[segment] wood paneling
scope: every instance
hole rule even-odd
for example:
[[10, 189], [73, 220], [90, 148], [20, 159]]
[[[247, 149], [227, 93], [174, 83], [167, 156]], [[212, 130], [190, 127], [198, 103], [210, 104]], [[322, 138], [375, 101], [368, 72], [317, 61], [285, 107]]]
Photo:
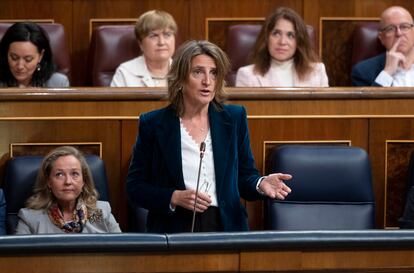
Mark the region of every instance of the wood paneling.
[[[389, 170], [397, 170], [407, 168], [407, 161], [402, 160], [396, 151], [392, 156], [386, 157], [386, 140], [414, 140], [414, 90], [410, 88], [395, 89], [391, 88], [344, 88], [314, 89], [260, 89], [232, 88], [228, 90], [230, 103], [244, 105], [247, 110], [251, 145], [258, 169], [262, 171], [264, 164], [264, 142], [269, 141], [287, 142], [294, 141], [350, 141], [353, 146], [361, 147], [367, 150], [372, 161], [373, 181], [376, 204], [377, 227], [392, 226], [400, 215], [392, 211], [403, 206], [402, 190], [390, 194], [385, 207], [386, 180], [385, 163], [394, 168]], [[103, 158], [106, 163], [110, 185], [110, 195], [114, 213], [125, 231], [127, 225], [125, 183], [132, 146], [135, 142], [138, 130], [138, 118], [141, 113], [165, 106], [165, 90], [153, 88], [127, 88], [121, 89], [99, 88], [82, 88], [63, 91], [43, 89], [40, 97], [37, 89], [0, 89], [0, 185], [4, 174], [5, 164], [9, 157], [9, 147], [10, 143], [98, 142], [102, 144]], [[263, 229], [264, 215], [262, 202], [247, 202], [249, 215], [250, 227], [255, 230]], [[398, 171], [398, 177], [402, 180], [406, 179], [406, 173]], [[384, 223], [385, 215], [388, 220]]]
[[356, 273], [368, 272], [373, 273], [408, 273], [414, 270], [414, 253], [412, 247], [390, 245], [392, 246], [375, 249], [355, 248], [343, 249], [339, 246], [332, 249], [307, 249], [306, 246], [292, 248], [287, 250], [276, 246], [268, 250], [263, 249], [233, 250], [224, 252], [216, 248], [206, 251], [199, 250], [183, 252], [178, 251], [149, 253], [144, 252], [110, 251], [104, 249], [105, 253], [77, 253], [56, 254], [52, 252], [40, 255], [35, 253], [27, 255], [18, 255], [11, 253], [0, 257], [0, 265], [4, 272], [12, 273], [25, 272], [60, 273], [73, 272], [76, 267], [76, 272], [91, 273], [152, 272], [275, 272], [339, 273], [341, 272]]
[[229, 0], [225, 1], [219, 0], [209, 0], [208, 2], [201, 0], [193, 0], [188, 2], [190, 3], [191, 17], [190, 34], [193, 39], [204, 39], [205, 35], [205, 18], [219, 18], [217, 17], [228, 18], [253, 17], [266, 17], [268, 13], [281, 6], [286, 6], [295, 9], [300, 15], [302, 12], [302, 0], [263, 0], [254, 2], [254, 4], [248, 0]]
[[[393, 227], [397, 226], [397, 220], [401, 215], [396, 214], [401, 211], [405, 201], [405, 193], [402, 189], [406, 187], [407, 179], [406, 174], [402, 173], [398, 174], [400, 181], [395, 181], [396, 178], [391, 178], [390, 183], [399, 183], [400, 190], [393, 189], [390, 193], [396, 199], [390, 199], [385, 205], [386, 187], [389, 185], [386, 185], [386, 164], [394, 167], [390, 169], [408, 168], [408, 164], [407, 160], [402, 160], [404, 157], [404, 153], [396, 156], [385, 157], [386, 153], [386, 142], [390, 140], [396, 141], [401, 140], [414, 140], [414, 122], [412, 118], [402, 119], [396, 119], [390, 120], [381, 118], [371, 120], [370, 125], [370, 139], [369, 148], [372, 165], [375, 184], [374, 185], [374, 189], [377, 197], [376, 202], [377, 206], [384, 208], [378, 211], [384, 210], [386, 214], [382, 216], [382, 219], [377, 219], [383, 222], [384, 226]], [[377, 218], [380, 218], [381, 216], [377, 214]], [[389, 214], [386, 208], [390, 209]], [[388, 222], [384, 222], [386, 218]], [[397, 172], [392, 174], [397, 175]], [[392, 175], [391, 173], [387, 175]]]
[[320, 17], [350, 17], [354, 16], [354, 10], [355, 2], [359, 2], [356, 0], [343, 1], [327, 0], [307, 0], [303, 2], [303, 17], [306, 22], [311, 25], [318, 29]]
[[[121, 175], [121, 179], [125, 184], [128, 171], [129, 165], [133, 147], [135, 143], [137, 137], [138, 131], [138, 119], [134, 120], [122, 120], [122, 129], [121, 158], [120, 165]], [[122, 222], [128, 224], [128, 209], [123, 209], [119, 215]], [[123, 208], [127, 208], [127, 202], [126, 191], [122, 191], [120, 198]], [[122, 187], [125, 188], [125, 186]]]
[[98, 156], [102, 158], [102, 143], [98, 142], [82, 142], [84, 143], [76, 142], [56, 142], [52, 143], [10, 143], [10, 157], [27, 156], [44, 156], [48, 154], [51, 150], [57, 147], [65, 145], [69, 145], [74, 147], [78, 149], [85, 155], [94, 155]]
[[[56, 1], [44, 0], [2, 0], [0, 4], [0, 19], [54, 19], [55, 23], [60, 23], [64, 25], [68, 30], [72, 29], [72, 24], [73, 20], [72, 15], [72, 0], [60, 0]], [[71, 42], [71, 36], [69, 31], [68, 37]]]
[[384, 205], [386, 213], [384, 222], [386, 227], [399, 227], [398, 219], [403, 213], [407, 196], [406, 195], [409, 189], [409, 181], [406, 180], [410, 173], [409, 168], [409, 162], [411, 154], [414, 152], [414, 139], [409, 140], [386, 140], [386, 153], [385, 160], [386, 164], [385, 169], [385, 192], [386, 194], [384, 199], [385, 205]]
[[[330, 86], [351, 86], [351, 79], [350, 75], [352, 70], [352, 65], [350, 61], [353, 56], [354, 45], [353, 34], [356, 24], [360, 22], [371, 21], [379, 21], [376, 19], [347, 17], [333, 18], [321, 18], [320, 26], [321, 28], [321, 37], [320, 44], [321, 58], [325, 65], [328, 76]], [[331, 41], [328, 43], [325, 41]]]
[[304, 251], [302, 252], [288, 251], [280, 253], [282, 259], [276, 258], [272, 252], [247, 252], [241, 254], [241, 271], [253, 272], [254, 271], [267, 272], [286, 271], [291, 270], [317, 272], [323, 271], [328, 272], [343, 272], [347, 269], [347, 272], [375, 272], [380, 269], [385, 270], [381, 272], [392, 272], [393, 269], [397, 269], [398, 265], [402, 267], [409, 267], [412, 262], [410, 259], [414, 258], [414, 255], [403, 251], [371, 251], [357, 250], [353, 249], [348, 251]]
[[[74, 254], [66, 255], [57, 255], [14, 257], [0, 257], [0, 264], [5, 272], [11, 273], [26, 272], [40, 272], [44, 273], [51, 272], [58, 273], [73, 272], [76, 267], [76, 272], [101, 273], [130, 272], [144, 273], [150, 272], [239, 272], [239, 255], [236, 253], [218, 253], [193, 253], [169, 255], [165, 254], [125, 253], [120, 254], [116, 253], [103, 255], [97, 254], [78, 255]], [[22, 259], [26, 261], [23, 264]]]

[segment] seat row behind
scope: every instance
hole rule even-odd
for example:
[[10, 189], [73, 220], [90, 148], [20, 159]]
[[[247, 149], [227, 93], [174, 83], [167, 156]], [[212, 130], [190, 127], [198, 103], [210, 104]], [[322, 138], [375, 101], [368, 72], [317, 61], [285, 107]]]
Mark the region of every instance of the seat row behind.
[[[117, 67], [122, 63], [139, 55], [140, 51], [134, 32], [134, 25], [103, 25], [94, 29], [91, 39], [88, 57], [88, 80], [90, 85], [95, 86], [109, 86], [113, 75]], [[253, 49], [256, 40], [261, 28], [260, 24], [243, 24], [230, 26], [227, 33], [225, 50], [229, 57], [232, 64], [232, 69], [227, 79], [229, 86], [234, 86], [236, 73], [239, 67], [246, 65], [250, 62], [249, 58]], [[377, 38], [378, 33], [379, 23], [368, 21], [356, 25], [354, 30], [351, 66], [367, 58], [377, 55], [385, 50]], [[64, 28], [61, 24], [53, 23], [39, 23], [49, 35], [52, 51], [54, 56], [54, 60], [58, 68], [58, 72], [65, 74], [70, 78], [71, 70], [70, 54], [68, 48]], [[308, 25], [308, 32], [315, 48], [317, 44], [316, 39], [317, 35], [312, 27]], [[11, 23], [0, 23], [0, 39], [2, 38], [6, 30], [10, 27]]]
[[[266, 228], [273, 230], [338, 230], [371, 229], [375, 227], [375, 205], [372, 187], [371, 168], [367, 153], [362, 148], [343, 146], [307, 145], [284, 145], [274, 151], [270, 160], [271, 164], [269, 172], [279, 172], [292, 174], [293, 180], [285, 182], [291, 187], [292, 192], [284, 201], [274, 200], [268, 200], [267, 205], [268, 215]], [[7, 217], [5, 211], [3, 193], [0, 189], [0, 234], [5, 234], [4, 222], [7, 222], [7, 233], [12, 234], [18, 224], [17, 212], [25, 206], [25, 201], [31, 196], [37, 173], [42, 161], [43, 156], [18, 156], [10, 159], [7, 164], [5, 178], [5, 195], [7, 202]], [[90, 168], [97, 189], [100, 195], [100, 200], [109, 201], [109, 192], [104, 162], [97, 155], [86, 155], [86, 160]], [[146, 210], [139, 208], [128, 213], [130, 218], [128, 231], [145, 232]]]

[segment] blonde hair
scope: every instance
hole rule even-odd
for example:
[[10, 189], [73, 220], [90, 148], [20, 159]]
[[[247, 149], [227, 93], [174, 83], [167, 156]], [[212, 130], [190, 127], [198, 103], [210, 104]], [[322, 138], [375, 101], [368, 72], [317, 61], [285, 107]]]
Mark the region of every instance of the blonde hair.
[[57, 202], [55, 197], [48, 187], [48, 180], [55, 163], [57, 159], [63, 156], [74, 156], [80, 163], [84, 185], [81, 193], [79, 197], [82, 198], [87, 208], [91, 210], [96, 209], [96, 203], [98, 198], [98, 194], [95, 188], [94, 182], [88, 165], [82, 153], [76, 148], [69, 146], [61, 146], [51, 151], [43, 160], [40, 168], [38, 172], [36, 183], [34, 189], [34, 194], [27, 200], [26, 205], [27, 208], [36, 209], [49, 209], [54, 202]]
[[135, 32], [136, 38], [140, 41], [147, 36], [151, 31], [159, 29], [169, 29], [173, 31], [175, 36], [177, 30], [177, 25], [172, 15], [167, 12], [158, 10], [151, 10], [142, 14], [137, 20], [135, 27]]
[[180, 116], [184, 113], [183, 90], [183, 86], [188, 80], [191, 68], [191, 65], [193, 58], [199, 55], [206, 55], [212, 58], [215, 62], [217, 75], [216, 78], [215, 91], [215, 95], [212, 103], [217, 109], [221, 109], [221, 105], [224, 101], [226, 96], [224, 89], [225, 83], [225, 79], [230, 67], [230, 63], [226, 54], [216, 45], [208, 41], [200, 40], [201, 41], [192, 40], [185, 43], [179, 48], [174, 56], [170, 71], [167, 77], [168, 85], [168, 98], [172, 107], [178, 116]]

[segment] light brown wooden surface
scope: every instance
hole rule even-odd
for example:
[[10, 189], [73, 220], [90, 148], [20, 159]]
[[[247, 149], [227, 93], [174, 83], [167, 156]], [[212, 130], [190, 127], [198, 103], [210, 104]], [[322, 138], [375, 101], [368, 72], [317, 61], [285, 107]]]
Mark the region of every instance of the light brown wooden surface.
[[50, 272], [59, 273], [69, 272], [102, 273], [129, 272], [231, 272], [237, 272], [239, 269], [239, 255], [236, 253], [206, 253], [198, 254], [194, 253], [180, 254], [162, 254], [128, 253], [88, 254], [51, 255], [16, 257], [0, 257], [0, 265], [4, 272], [12, 273], [27, 272], [39, 272], [46, 273]]
[[144, 253], [127, 253], [123, 252], [113, 253], [62, 254], [26, 255], [22, 256], [10, 255], [1, 255], [0, 264], [2, 271], [10, 273], [28, 272], [57, 273], [73, 272], [92, 273], [151, 272], [275, 272], [392, 272], [412, 272], [414, 268], [414, 251], [401, 249], [391, 250], [360, 250], [352, 249], [347, 251], [329, 250], [309, 250], [298, 249], [294, 250], [245, 251], [225, 252], [215, 251], [192, 253], [156, 253], [152, 254]]
[[323, 251], [314, 251], [310, 250], [306, 251], [285, 251], [276, 255], [272, 252], [247, 252], [241, 253], [241, 272], [253, 272], [257, 271], [262, 272], [293, 271], [308, 271], [317, 272], [324, 271], [343, 272], [347, 269], [347, 272], [374, 272], [379, 269], [382, 272], [392, 272], [392, 270], [404, 268], [408, 273], [413, 267], [413, 261], [414, 255], [411, 251], [398, 250], [394, 251], [374, 250], [367, 251], [354, 249], [346, 251], [327, 250]]

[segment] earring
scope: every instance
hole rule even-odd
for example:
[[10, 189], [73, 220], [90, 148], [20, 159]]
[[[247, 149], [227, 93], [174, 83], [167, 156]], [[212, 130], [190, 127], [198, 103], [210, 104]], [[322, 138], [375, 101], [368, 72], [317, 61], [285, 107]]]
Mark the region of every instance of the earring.
[[36, 70], [39, 71], [41, 70], [41, 66], [39, 62], [36, 67]]

